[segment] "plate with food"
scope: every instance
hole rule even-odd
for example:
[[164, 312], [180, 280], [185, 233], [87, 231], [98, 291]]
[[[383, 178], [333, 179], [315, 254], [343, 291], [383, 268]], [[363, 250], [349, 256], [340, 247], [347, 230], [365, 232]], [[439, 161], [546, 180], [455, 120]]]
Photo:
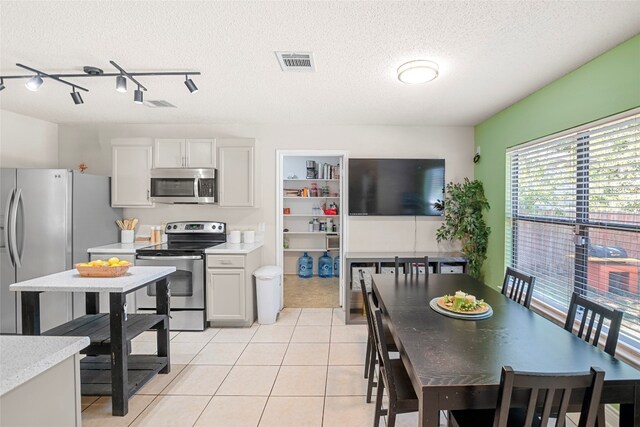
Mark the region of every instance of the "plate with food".
[[446, 295], [434, 298], [430, 303], [431, 308], [440, 313], [448, 316], [461, 319], [476, 320], [490, 317], [493, 313], [492, 307], [481, 299], [477, 299], [474, 295], [468, 294], [462, 291], [458, 291], [453, 295]]
[[118, 277], [124, 275], [127, 271], [129, 269], [130, 263], [126, 261], [118, 259], [117, 257], [111, 257], [108, 261], [96, 260], [85, 263], [79, 263], [75, 265], [78, 272], [82, 277]]

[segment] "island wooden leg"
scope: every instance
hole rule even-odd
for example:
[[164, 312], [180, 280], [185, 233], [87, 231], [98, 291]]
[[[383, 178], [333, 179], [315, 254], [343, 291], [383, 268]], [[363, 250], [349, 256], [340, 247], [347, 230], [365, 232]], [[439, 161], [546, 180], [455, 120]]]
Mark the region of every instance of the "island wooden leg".
[[167, 316], [163, 329], [159, 329], [156, 331], [157, 337], [157, 353], [159, 357], [167, 357], [167, 365], [158, 373], [166, 374], [170, 372], [170, 330], [169, 326], [170, 322], [169, 318], [170, 308], [170, 284], [166, 277], [156, 282], [156, 310], [157, 314], [162, 314]]
[[110, 293], [110, 329], [111, 351], [111, 380], [112, 402], [112, 415], [117, 416], [125, 416], [128, 412], [128, 400], [129, 396], [128, 381], [128, 367], [126, 337], [126, 313], [125, 309], [126, 295], [121, 293]]
[[85, 306], [86, 314], [99, 314], [99, 292], [85, 292]]
[[41, 335], [40, 314], [40, 292], [35, 292], [21, 291], [22, 331], [22, 335]]

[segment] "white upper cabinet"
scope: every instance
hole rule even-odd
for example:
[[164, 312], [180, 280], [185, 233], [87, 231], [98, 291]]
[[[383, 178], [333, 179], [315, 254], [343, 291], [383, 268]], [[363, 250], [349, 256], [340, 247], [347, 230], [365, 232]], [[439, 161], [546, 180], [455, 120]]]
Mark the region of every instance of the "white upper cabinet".
[[154, 151], [153, 162], [154, 168], [215, 168], [216, 164], [215, 158], [216, 152], [214, 139], [155, 139], [154, 144]]
[[150, 171], [152, 164], [152, 145], [130, 144], [112, 145], [112, 207], [144, 207], [154, 206], [150, 199]]
[[255, 160], [254, 156], [255, 144], [255, 139], [217, 139], [217, 146], [218, 174], [218, 192], [219, 206], [230, 207], [253, 207], [255, 204]]

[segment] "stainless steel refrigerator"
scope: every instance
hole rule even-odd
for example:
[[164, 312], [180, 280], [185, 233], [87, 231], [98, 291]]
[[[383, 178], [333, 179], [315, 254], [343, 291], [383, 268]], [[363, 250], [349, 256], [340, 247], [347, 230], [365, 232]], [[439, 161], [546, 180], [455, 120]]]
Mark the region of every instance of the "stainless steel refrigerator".
[[[0, 256], [0, 333], [19, 333], [21, 313], [19, 295], [9, 290], [10, 284], [73, 268], [74, 263], [88, 261], [87, 248], [118, 242], [119, 235], [115, 220], [122, 217], [122, 210], [110, 207], [110, 177], [90, 175], [64, 169], [15, 169], [1, 168], [0, 173], [0, 224], [1, 229]], [[41, 331], [46, 330], [84, 314], [84, 294], [50, 293], [41, 293]]]

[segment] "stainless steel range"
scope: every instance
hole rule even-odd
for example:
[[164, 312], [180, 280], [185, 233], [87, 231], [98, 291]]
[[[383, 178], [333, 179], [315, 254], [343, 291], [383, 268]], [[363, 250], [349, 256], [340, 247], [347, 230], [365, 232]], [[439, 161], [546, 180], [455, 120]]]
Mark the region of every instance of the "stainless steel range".
[[[151, 266], [175, 266], [177, 270], [168, 277], [171, 293], [170, 305], [172, 330], [202, 330], [206, 329], [205, 296], [205, 250], [209, 248], [226, 242], [226, 224], [222, 222], [173, 222], [167, 224], [165, 231], [168, 237], [167, 243], [136, 250], [136, 265]], [[155, 286], [149, 286], [136, 292], [137, 312], [151, 312], [155, 310], [156, 302]]]

